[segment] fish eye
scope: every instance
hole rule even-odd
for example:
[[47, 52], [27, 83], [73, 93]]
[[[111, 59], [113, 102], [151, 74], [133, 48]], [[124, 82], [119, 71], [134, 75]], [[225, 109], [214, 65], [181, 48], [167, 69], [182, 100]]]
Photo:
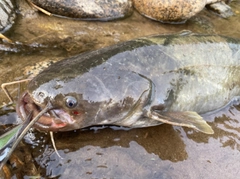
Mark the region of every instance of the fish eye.
[[68, 108], [73, 108], [77, 106], [77, 99], [74, 97], [70, 96], [66, 96], [65, 99], [65, 103]]

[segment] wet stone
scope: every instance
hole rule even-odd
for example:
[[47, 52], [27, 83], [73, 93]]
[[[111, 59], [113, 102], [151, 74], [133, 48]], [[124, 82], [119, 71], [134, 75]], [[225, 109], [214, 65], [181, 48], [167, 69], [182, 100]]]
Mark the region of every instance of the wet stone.
[[0, 3], [0, 32], [4, 31], [11, 27], [11, 26], [14, 22], [15, 16], [16, 18], [15, 10], [12, 0], [1, 0]]
[[64, 17], [80, 19], [87, 20], [100, 20], [104, 21], [122, 18], [126, 17], [131, 15], [133, 11], [132, 4], [133, 3], [129, 0], [92, 0], [88, 1], [84, 0], [31, 0], [34, 4], [51, 13], [54, 15], [59, 16], [64, 16]]
[[[183, 23], [188, 19], [200, 12], [207, 4], [216, 3], [217, 3], [222, 0], [213, 0], [205, 1], [191, 0], [185, 1], [187, 0], [172, 0], [168, 1], [160, 0], [133, 0], [133, 4], [137, 11], [141, 14], [149, 18], [166, 23]], [[230, 7], [225, 4], [223, 1], [221, 7], [217, 6], [219, 13], [227, 14], [221, 11], [227, 11], [224, 9], [225, 5], [227, 9], [231, 11]], [[228, 12], [229, 15], [225, 15], [227, 16], [231, 16]]]
[[227, 5], [223, 2], [217, 2], [219, 3], [215, 3], [207, 5], [206, 8], [214, 12], [220, 16], [224, 18], [226, 18], [230, 17], [234, 14], [230, 6]]

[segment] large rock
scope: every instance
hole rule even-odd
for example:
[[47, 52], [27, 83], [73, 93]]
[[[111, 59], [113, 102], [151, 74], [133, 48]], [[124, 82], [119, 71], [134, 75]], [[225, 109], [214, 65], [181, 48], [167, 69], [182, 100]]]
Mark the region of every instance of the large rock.
[[132, 14], [133, 9], [132, 6], [132, 1], [130, 0], [88, 0], [90, 1], [82, 0], [67, 0], [69, 1], [63, 0], [31, 0], [33, 4], [34, 4], [43, 9], [57, 16], [62, 16], [70, 18], [74, 18], [86, 20], [104, 20], [102, 21], [117, 19], [126, 17]]
[[207, 4], [216, 4], [218, 5], [214, 6], [214, 10], [219, 12], [218, 13], [223, 17], [228, 17], [232, 15], [233, 14], [230, 7], [223, 2], [223, 0], [170, 0], [166, 1], [162, 0], [133, 0], [133, 4], [137, 11], [141, 14], [149, 18], [166, 23], [183, 23], [188, 19], [200, 12]]

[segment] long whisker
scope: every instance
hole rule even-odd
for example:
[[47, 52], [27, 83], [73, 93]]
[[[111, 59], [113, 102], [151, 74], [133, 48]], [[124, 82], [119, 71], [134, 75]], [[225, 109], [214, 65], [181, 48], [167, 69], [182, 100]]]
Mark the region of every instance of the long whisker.
[[[61, 157], [61, 156], [58, 152], [56, 147], [54, 138], [53, 133], [54, 132], [50, 131], [50, 136], [53, 147], [56, 153], [60, 159], [63, 159], [63, 157]], [[56, 118], [58, 118], [57, 114], [52, 110], [50, 110], [51, 115], [55, 117]]]
[[10, 101], [10, 103], [14, 103], [12, 102], [14, 101], [6, 87], [7, 86], [15, 84], [17, 84], [30, 81], [32, 79], [22, 79], [24, 80], [12, 81], [14, 82], [3, 83], [1, 86], [1, 87], [3, 91], [6, 95]]
[[55, 141], [54, 140], [53, 133], [54, 132], [50, 131], [50, 135], [53, 147], [55, 151], [59, 158], [63, 159], [63, 157], [61, 157], [61, 156], [58, 152], [56, 148]]
[[[19, 131], [20, 135], [17, 138], [17, 139], [13, 144], [11, 148], [8, 152], [6, 156], [2, 162], [0, 164], [0, 170], [1, 170], [3, 166], [7, 161], [16, 147], [17, 147], [18, 144], [22, 139], [28, 131], [41, 116], [45, 113], [52, 108], [52, 106], [50, 102], [49, 102], [43, 110], [32, 120], [31, 120], [29, 124], [24, 124], [22, 128], [24, 129]], [[32, 117], [32, 111], [28, 116], [26, 120], [24, 121], [29, 121]]]
[[54, 111], [55, 110], [50, 110], [50, 114], [56, 118], [60, 118], [59, 117]]

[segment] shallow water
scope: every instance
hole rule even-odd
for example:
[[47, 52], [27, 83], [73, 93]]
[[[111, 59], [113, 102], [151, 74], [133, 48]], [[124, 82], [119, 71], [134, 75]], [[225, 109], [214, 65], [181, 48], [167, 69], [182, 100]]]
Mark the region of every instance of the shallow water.
[[[202, 134], [191, 129], [171, 126], [166, 124], [154, 127], [138, 129], [129, 129], [114, 127], [91, 128], [69, 132], [63, 132], [55, 134], [56, 147], [63, 159], [59, 158], [54, 151], [48, 135], [35, 131], [28, 134], [16, 150], [14, 154], [22, 163], [14, 161], [8, 164], [11, 171], [10, 178], [30, 178], [30, 176], [42, 176], [38, 178], [92, 178], [96, 179], [111, 178], [117, 179], [148, 178], [152, 179], [167, 178], [192, 178], [196, 179], [205, 178], [235, 178], [240, 174], [239, 170], [240, 164], [240, 106], [234, 106], [216, 114], [205, 116], [215, 133], [211, 135]], [[163, 24], [145, 18], [135, 12], [131, 17], [123, 20], [108, 22], [97, 22], [77, 21], [46, 16], [31, 9], [24, 1], [19, 1], [20, 14], [15, 24], [11, 30], [5, 33], [11, 39], [18, 42], [16, 46], [0, 43], [0, 83], [26, 78], [33, 73], [38, 73], [38, 71], [51, 63], [82, 52], [100, 48], [122, 41], [148, 35], [168, 33], [177, 33], [183, 30], [190, 30], [197, 33], [220, 34], [240, 39], [240, 1], [233, 1], [231, 5], [236, 15], [228, 19], [223, 19], [207, 11], [202, 12], [182, 25], [175, 25]], [[0, 123], [9, 125], [16, 122], [16, 113], [12, 110], [0, 112]], [[0, 91], [0, 104], [9, 102], [1, 90]], [[17, 96], [18, 86], [14, 86], [9, 90], [14, 91], [13, 95]]]

